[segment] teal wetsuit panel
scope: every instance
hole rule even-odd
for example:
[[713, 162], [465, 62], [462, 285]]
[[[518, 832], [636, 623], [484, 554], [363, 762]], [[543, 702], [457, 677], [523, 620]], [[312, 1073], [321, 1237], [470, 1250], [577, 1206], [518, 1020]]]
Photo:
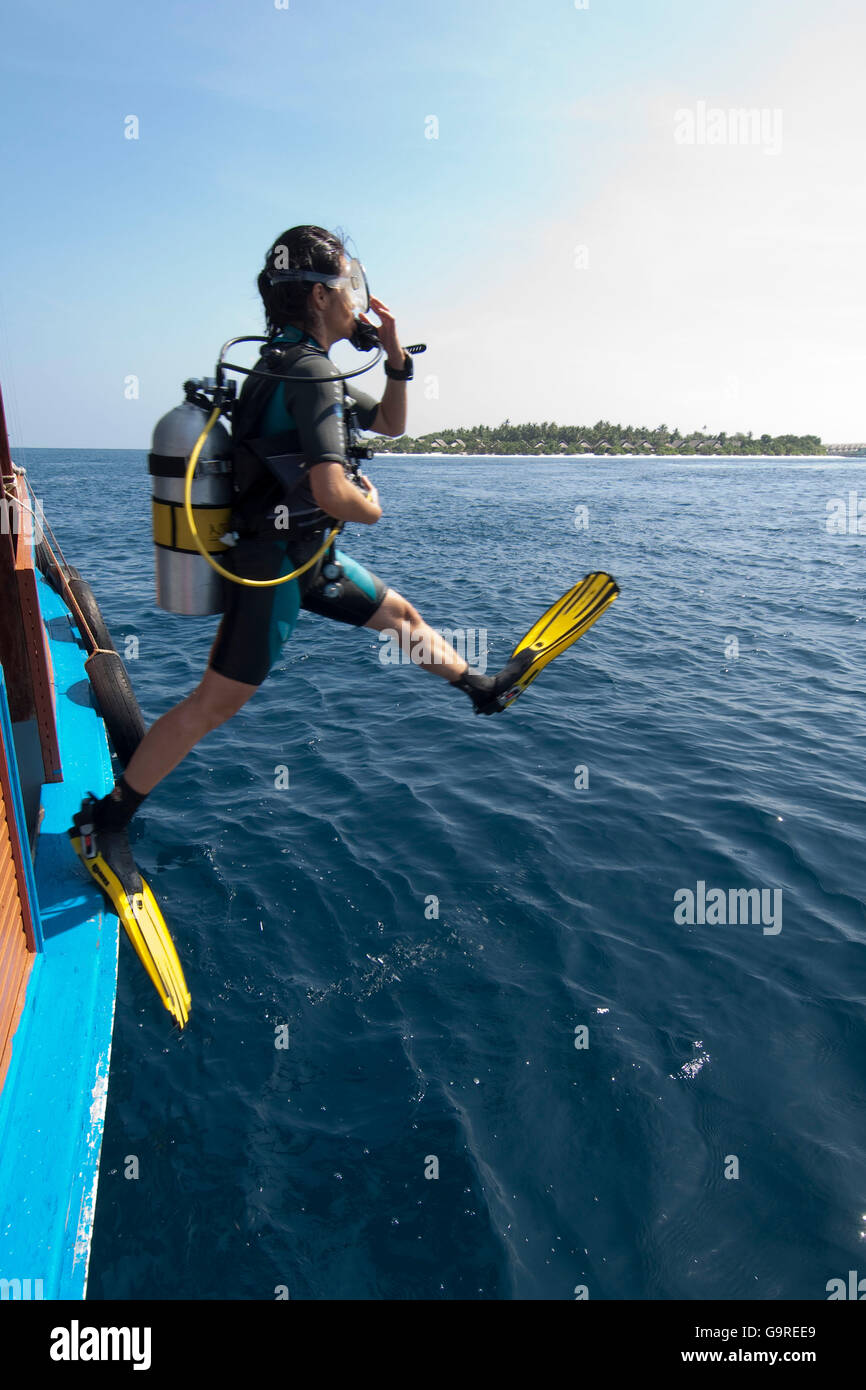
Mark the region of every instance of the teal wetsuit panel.
[[[363, 429], [372, 429], [380, 403], [347, 381], [337, 399], [333, 400], [325, 389], [333, 369], [327, 355], [313, 337], [289, 326], [273, 339], [274, 344], [295, 345], [305, 340], [314, 353], [312, 358], [302, 359], [293, 370], [294, 374], [309, 378], [309, 386], [302, 386], [299, 393], [293, 389], [298, 383], [286, 383], [286, 389], [276, 385], [265, 409], [259, 429], [263, 437], [299, 430], [298, 447], [312, 446], [308, 455], [313, 462], [319, 456], [328, 461], [336, 461], [341, 457], [345, 443], [342, 424], [343, 412], [342, 391], [353, 401], [358, 423]], [[289, 396], [295, 400], [297, 415], [287, 406], [287, 389]]]
[[[224, 581], [224, 615], [211, 655], [210, 666], [225, 677], [253, 685], [261, 684], [295, 626], [301, 604], [301, 588], [298, 578], [281, 584], [265, 587], [252, 587]], [[246, 540], [241, 542], [224, 557], [225, 566], [244, 578], [258, 581], [269, 580], [289, 574], [296, 566], [284, 545]]]
[[295, 420], [285, 406], [283, 391], [278, 388], [274, 392], [265, 410], [262, 423], [262, 436], [267, 437], [295, 429]]
[[342, 567], [346, 579], [357, 586], [363, 594], [378, 603], [381, 602], [381, 581], [377, 581], [376, 577], [363, 566], [340, 550], [336, 548], [335, 553], [336, 562]]
[[[225, 581], [225, 612], [210, 658], [211, 667], [226, 678], [252, 685], [261, 684], [293, 631], [301, 609], [350, 625], [361, 626], [370, 620], [386, 596], [387, 586], [374, 574], [340, 550], [334, 555], [343, 572], [337, 583], [327, 582], [322, 573], [324, 558], [297, 579], [267, 588], [245, 587]], [[335, 398], [330, 362], [318, 344], [308, 339], [315, 355], [297, 368], [299, 375], [309, 374], [309, 385], [276, 384], [258, 425], [253, 426], [263, 438], [296, 431], [297, 449], [312, 463], [345, 461], [342, 397]], [[314, 535], [299, 546], [288, 539], [276, 543], [243, 536], [223, 561], [227, 568], [248, 579], [264, 580], [284, 575], [305, 562], [319, 545], [322, 537]], [[378, 406], [374, 400], [349, 387], [362, 428], [371, 428]], [[286, 328], [277, 341], [299, 342], [302, 334]]]
[[[301, 600], [299, 583], [296, 578], [276, 587], [274, 591], [274, 601], [269, 626], [268, 642], [271, 665], [276, 660], [284, 643], [288, 640], [295, 627], [300, 610]], [[280, 569], [280, 575], [289, 574], [296, 566], [287, 554]]]

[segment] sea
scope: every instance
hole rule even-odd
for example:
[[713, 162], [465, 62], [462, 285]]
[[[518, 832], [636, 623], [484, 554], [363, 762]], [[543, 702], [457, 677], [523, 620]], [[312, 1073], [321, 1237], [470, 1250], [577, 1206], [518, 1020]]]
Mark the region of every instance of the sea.
[[[165, 910], [194, 1000], [188, 1029], [175, 1030], [126, 939], [121, 939], [116, 1020], [88, 1290], [89, 1299], [306, 1300], [826, 1300], [829, 1281], [866, 1273], [866, 898], [864, 720], [866, 663], [866, 461], [819, 458], [379, 458], [369, 465], [385, 511], [377, 526], [347, 526], [341, 543], [491, 672], [549, 604], [590, 570], [611, 572], [622, 592], [598, 623], [500, 716], [476, 717], [466, 696], [396, 654], [377, 634], [304, 613], [265, 684], [234, 720], [208, 736], [147, 800], [133, 827], [133, 851]], [[92, 584], [149, 724], [194, 688], [203, 673], [219, 619], [174, 617], [155, 606], [147, 460], [143, 451], [17, 450], [66, 558]]]

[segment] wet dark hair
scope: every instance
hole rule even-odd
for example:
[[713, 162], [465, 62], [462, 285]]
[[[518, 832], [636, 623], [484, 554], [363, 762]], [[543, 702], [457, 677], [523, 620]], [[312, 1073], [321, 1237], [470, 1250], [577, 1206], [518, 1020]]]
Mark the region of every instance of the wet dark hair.
[[266, 255], [264, 267], [256, 282], [263, 302], [268, 334], [272, 335], [291, 323], [299, 324], [306, 330], [309, 297], [314, 287], [312, 282], [281, 282], [271, 285], [268, 276], [269, 271], [284, 269], [308, 269], [336, 275], [341, 273], [345, 247], [341, 236], [314, 225], [299, 225], [284, 232], [274, 243]]

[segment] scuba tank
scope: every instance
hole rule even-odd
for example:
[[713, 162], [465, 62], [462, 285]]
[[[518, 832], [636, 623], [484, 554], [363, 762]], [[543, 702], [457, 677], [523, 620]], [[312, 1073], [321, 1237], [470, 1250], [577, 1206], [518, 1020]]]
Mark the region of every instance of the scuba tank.
[[[191, 380], [184, 383], [185, 401], [160, 419], [154, 430], [148, 465], [153, 481], [152, 505], [157, 604], [168, 612], [189, 616], [206, 616], [223, 611], [222, 580], [195, 547], [184, 510], [184, 479], [191, 452], [208, 419], [211, 403], [205, 393], [213, 390], [215, 382]], [[210, 430], [192, 481], [192, 505], [197, 529], [209, 553], [216, 554], [228, 548], [221, 538], [229, 531], [232, 505], [232, 442], [228, 430], [218, 420]]]
[[[269, 581], [246, 580], [221, 567], [215, 557], [236, 543], [234, 527], [242, 534], [244, 499], [268, 473], [278, 485], [277, 494], [287, 497], [304, 477], [304, 456], [285, 452], [285, 435], [259, 439], [247, 436], [261, 403], [253, 391], [250, 402], [238, 397], [236, 383], [226, 379], [226, 372], [239, 373], [263, 386], [266, 396], [272, 382], [302, 380], [284, 369], [284, 350], [272, 351], [268, 368], [283, 366], [284, 370], [269, 370], [260, 363], [268, 358], [263, 347], [255, 369], [226, 361], [227, 350], [239, 343], [255, 342], [270, 345], [271, 337], [245, 335], [231, 339], [222, 346], [214, 377], [184, 382], [185, 401], [157, 422], [147, 463], [153, 480], [152, 508], [158, 606], [169, 612], [189, 616], [216, 615], [224, 610], [223, 578], [240, 584], [272, 586], [286, 582], [307, 571], [329, 547], [342, 523], [337, 523], [318, 552], [296, 570]], [[346, 381], [371, 369], [384, 355], [374, 326], [359, 321], [350, 342], [361, 352], [379, 346], [375, 360], [354, 371], [334, 374], [333, 381]], [[349, 395], [344, 408], [350, 419], [347, 461], [359, 487], [358, 460], [374, 457], [372, 448], [358, 444]], [[327, 597], [337, 598], [342, 593], [342, 570], [331, 553], [324, 591]], [[193, 526], [188, 519], [186, 489], [187, 475], [193, 455], [197, 454], [188, 500]], [[237, 442], [213, 413], [232, 417]], [[407, 346], [407, 353], [424, 352], [425, 344]], [[241, 407], [237, 421], [233, 406]]]

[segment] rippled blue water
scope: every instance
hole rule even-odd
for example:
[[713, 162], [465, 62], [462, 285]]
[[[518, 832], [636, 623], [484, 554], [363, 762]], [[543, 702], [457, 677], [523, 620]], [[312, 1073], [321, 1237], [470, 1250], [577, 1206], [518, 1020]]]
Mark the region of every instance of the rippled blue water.
[[[592, 1299], [825, 1299], [827, 1280], [866, 1268], [863, 1066], [866, 1059], [863, 699], [866, 692], [866, 536], [826, 534], [827, 500], [866, 490], [866, 466], [828, 461], [408, 460], [387, 457], [372, 465], [387, 515], [375, 528], [348, 527], [344, 547], [397, 587], [438, 627], [486, 627], [493, 667], [551, 599], [591, 568], [611, 570], [623, 594], [602, 620], [503, 717], [476, 719], [466, 698], [412, 667], [383, 666], [376, 637], [305, 614], [275, 671], [242, 714], [208, 738], [147, 802], [134, 847], [173, 928], [194, 999], [191, 1028], [177, 1036], [126, 942], [122, 942], [117, 1021], [90, 1279], [90, 1297], [270, 1299], [281, 1284], [297, 1299], [571, 1299], [582, 1284]], [[216, 621], [169, 617], [154, 606], [144, 454], [19, 451], [69, 559], [92, 581], [114, 635], [141, 639], [130, 671], [148, 721], [169, 708], [202, 673]], [[783, 929], [675, 922], [675, 893], [697, 886], [782, 890]], [[289, 1024], [289, 1050], [275, 1050], [275, 1026]], [[140, 1158], [139, 1181], [123, 1178], [128, 1154]], [[576, 505], [589, 506], [589, 529], [574, 528]], [[274, 787], [277, 766], [289, 768], [289, 790]], [[575, 767], [588, 768], [589, 787], [575, 788]]]

